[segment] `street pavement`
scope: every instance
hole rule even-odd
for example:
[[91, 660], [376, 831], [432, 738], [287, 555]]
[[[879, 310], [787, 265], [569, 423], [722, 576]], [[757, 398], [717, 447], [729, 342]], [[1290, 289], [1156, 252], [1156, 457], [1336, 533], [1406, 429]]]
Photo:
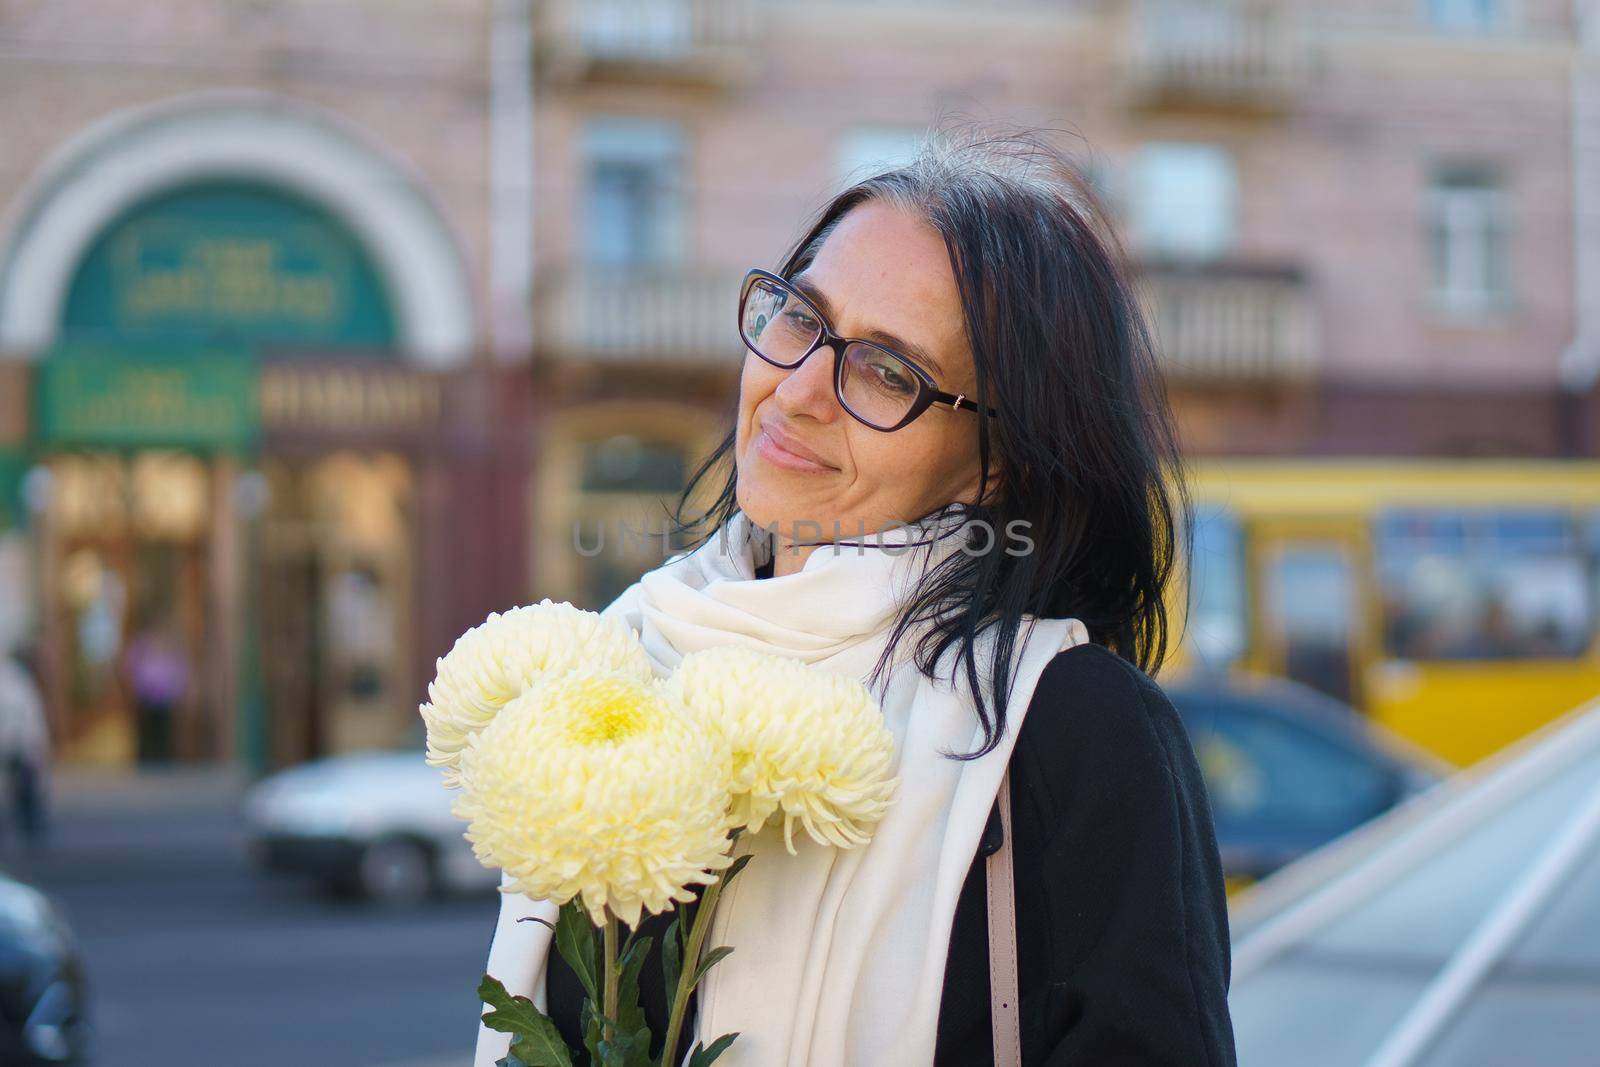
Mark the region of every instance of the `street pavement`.
[[498, 897], [491, 891], [402, 911], [384, 911], [356, 902], [327, 897], [296, 881], [262, 878], [249, 865], [236, 806], [242, 778], [211, 772], [91, 778], [80, 773], [54, 782], [55, 808], [51, 839], [41, 850], [28, 851], [9, 835], [0, 837], [0, 867], [49, 893], [79, 937], [88, 973], [98, 1067], [467, 1067], [476, 1030], [476, 995], [495, 918]]

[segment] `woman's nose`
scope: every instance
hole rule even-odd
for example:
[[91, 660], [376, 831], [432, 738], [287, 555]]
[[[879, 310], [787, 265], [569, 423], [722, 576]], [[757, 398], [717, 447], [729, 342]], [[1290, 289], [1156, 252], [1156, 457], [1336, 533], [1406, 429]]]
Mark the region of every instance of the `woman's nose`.
[[791, 370], [774, 391], [782, 409], [787, 415], [806, 414], [820, 422], [829, 422], [837, 415], [839, 410], [833, 387], [834, 362], [836, 355], [831, 346], [824, 345], [813, 352], [797, 367]]

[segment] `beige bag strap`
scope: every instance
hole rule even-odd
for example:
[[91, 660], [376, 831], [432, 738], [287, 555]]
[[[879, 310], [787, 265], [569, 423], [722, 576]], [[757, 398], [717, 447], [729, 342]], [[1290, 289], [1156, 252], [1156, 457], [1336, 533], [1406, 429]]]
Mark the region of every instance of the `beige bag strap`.
[[1002, 833], [1001, 846], [987, 857], [986, 869], [992, 1022], [995, 1067], [1021, 1067], [1019, 987], [1015, 903], [1013, 879], [1009, 766], [1002, 777], [998, 798]]
[[[999, 789], [998, 800], [1002, 835], [999, 848], [986, 858], [986, 871], [992, 1026], [995, 1067], [1021, 1067], [1020, 1000], [1012, 843], [1009, 761]], [[1090, 636], [1085, 623], [1072, 617], [1060, 651], [1089, 642]]]

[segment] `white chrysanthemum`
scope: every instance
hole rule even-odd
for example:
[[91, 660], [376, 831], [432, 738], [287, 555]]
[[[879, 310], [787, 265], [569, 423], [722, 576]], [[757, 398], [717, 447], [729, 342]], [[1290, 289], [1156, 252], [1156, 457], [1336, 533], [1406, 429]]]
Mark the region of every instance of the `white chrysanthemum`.
[[710, 884], [731, 861], [726, 813], [729, 802], [729, 754], [722, 741], [652, 684], [619, 674], [576, 672], [540, 681], [504, 706], [489, 724], [469, 739], [458, 766], [462, 790], [452, 810], [470, 823], [466, 834], [479, 861], [510, 876], [504, 889], [563, 904], [578, 895], [598, 926], [606, 910], [635, 927], [642, 910], [657, 913], [694, 897], [688, 886]]
[[457, 762], [468, 738], [489, 723], [506, 704], [540, 678], [580, 669], [618, 672], [643, 682], [652, 678], [651, 667], [637, 636], [627, 625], [565, 603], [548, 600], [490, 615], [485, 622], [461, 635], [448, 654], [437, 661], [437, 676], [428, 688], [429, 701], [418, 708], [427, 726], [427, 763], [442, 768], [446, 786], [458, 785]]
[[731, 826], [757, 831], [781, 809], [787, 848], [793, 853], [793, 827], [797, 820], [816, 842], [845, 848], [864, 843], [889, 806], [897, 781], [892, 777], [893, 739], [869, 690], [856, 679], [811, 667], [795, 660], [734, 646], [700, 651], [685, 657], [661, 687], [725, 737], [733, 759]]

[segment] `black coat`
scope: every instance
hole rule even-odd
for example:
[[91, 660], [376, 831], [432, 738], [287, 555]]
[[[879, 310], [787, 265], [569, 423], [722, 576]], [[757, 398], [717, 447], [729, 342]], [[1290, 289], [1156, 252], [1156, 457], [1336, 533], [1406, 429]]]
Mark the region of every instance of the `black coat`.
[[[1236, 1064], [1227, 1000], [1231, 953], [1223, 878], [1203, 780], [1183, 725], [1167, 697], [1148, 675], [1100, 645], [1085, 644], [1060, 652], [1041, 674], [1010, 761], [1024, 1067], [1083, 1067], [1127, 1064], [1142, 1067], [1217, 1067]], [[997, 810], [963, 887], [954, 918], [938, 1028], [935, 1067], [981, 1067], [992, 1062], [984, 860], [998, 833]], [[550, 1013], [572, 1046], [578, 1045], [578, 1013], [583, 993], [572, 970], [552, 951], [546, 979]], [[666, 1004], [657, 951], [652, 951], [643, 988], [644, 1010], [659, 1041], [665, 1028]], [[670, 916], [657, 916], [643, 926], [658, 942]]]

